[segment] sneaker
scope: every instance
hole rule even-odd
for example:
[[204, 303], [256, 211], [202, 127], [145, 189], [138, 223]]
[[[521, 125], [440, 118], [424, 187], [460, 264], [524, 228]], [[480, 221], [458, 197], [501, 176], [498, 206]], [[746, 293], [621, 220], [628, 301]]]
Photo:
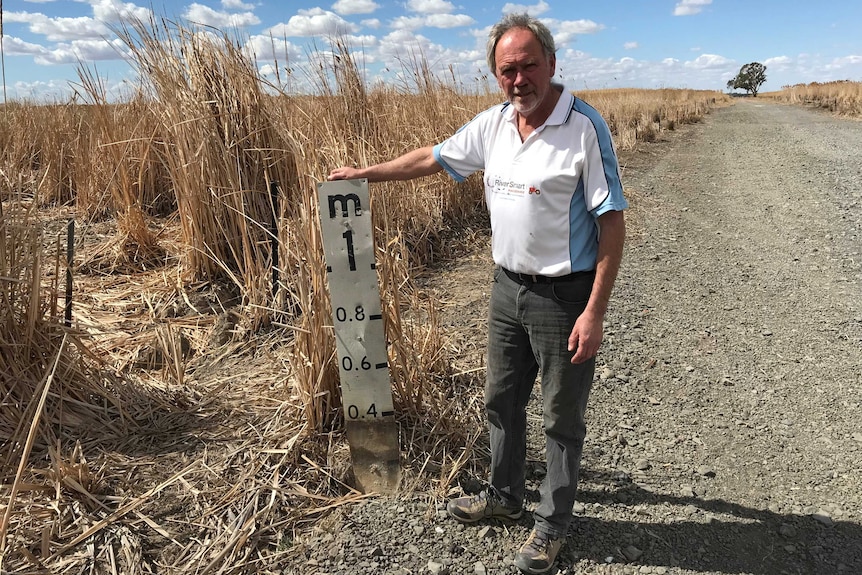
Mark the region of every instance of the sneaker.
[[450, 500], [447, 505], [447, 511], [450, 516], [463, 523], [472, 523], [483, 519], [494, 518], [516, 520], [522, 516], [523, 508], [511, 508], [504, 505], [497, 496], [489, 491], [485, 490], [476, 495], [457, 498]]
[[522, 572], [534, 575], [549, 573], [563, 542], [562, 538], [556, 539], [540, 531], [533, 529], [525, 542], [521, 547], [516, 555], [515, 564]]

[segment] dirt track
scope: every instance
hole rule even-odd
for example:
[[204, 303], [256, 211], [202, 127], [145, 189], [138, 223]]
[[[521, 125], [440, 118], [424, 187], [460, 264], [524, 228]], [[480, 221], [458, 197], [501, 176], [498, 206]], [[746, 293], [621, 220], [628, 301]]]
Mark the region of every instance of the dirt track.
[[[588, 413], [589, 430], [576, 516], [557, 565], [561, 573], [751, 573], [756, 575], [862, 573], [862, 187], [862, 123], [832, 118], [816, 111], [745, 100], [642, 151], [624, 157], [624, 181], [633, 206], [628, 215], [633, 229], [613, 300]], [[427, 508], [431, 497], [420, 494], [395, 500], [376, 499], [342, 513], [307, 540], [307, 552], [289, 572], [326, 574], [517, 573], [510, 560], [531, 526], [531, 520], [464, 527]], [[491, 271], [485, 244], [477, 257], [468, 259], [436, 283], [453, 303], [450, 334], [480, 354], [484, 346], [484, 316]], [[535, 413], [528, 487], [535, 505], [543, 461], [540, 424]]]

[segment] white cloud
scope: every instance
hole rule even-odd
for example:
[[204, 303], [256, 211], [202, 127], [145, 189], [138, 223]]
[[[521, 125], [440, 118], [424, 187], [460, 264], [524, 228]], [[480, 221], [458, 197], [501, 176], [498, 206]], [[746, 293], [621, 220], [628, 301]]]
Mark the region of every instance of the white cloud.
[[34, 62], [39, 65], [68, 64], [75, 64], [79, 62], [87, 62], [119, 59], [127, 56], [127, 49], [124, 43], [118, 39], [112, 40], [90, 39], [92, 40], [76, 40], [68, 44], [58, 44], [55, 48], [48, 50], [34, 57]]
[[448, 14], [455, 10], [455, 6], [450, 2], [446, 0], [409, 0], [407, 3], [408, 10], [424, 14]]
[[842, 80], [858, 81], [862, 76], [862, 55], [848, 55], [841, 57], [835, 58], [824, 65], [820, 71], [814, 72], [808, 77], [810, 82], [811, 78], [819, 81]]
[[341, 15], [369, 14], [374, 12], [380, 8], [380, 5], [372, 0], [338, 0], [332, 5], [332, 9], [337, 13]]
[[407, 44], [430, 45], [430, 41], [425, 37], [421, 35], [415, 35], [405, 30], [396, 30], [381, 38], [381, 45], [385, 48], [395, 46], [399, 46]]
[[377, 36], [371, 35], [346, 35], [344, 38], [346, 44], [349, 48], [353, 48], [362, 51], [374, 48], [380, 45], [380, 40]]
[[272, 77], [276, 75], [277, 70], [275, 66], [271, 64], [266, 64], [258, 67], [258, 73], [263, 77]]
[[733, 64], [734, 60], [723, 57], [723, 56], [711, 54], [702, 54], [692, 61], [687, 61], [684, 65], [689, 68], [700, 69], [721, 69]]
[[430, 62], [439, 61], [443, 54], [447, 54], [447, 49], [430, 41], [428, 38], [406, 29], [397, 29], [381, 39], [379, 49], [379, 57], [381, 61], [394, 68], [399, 61], [411, 60], [417, 54], [421, 54]]
[[6, 56], [29, 56], [43, 54], [47, 52], [46, 48], [40, 45], [27, 42], [19, 38], [4, 35], [3, 41], [4, 43], [4, 51]]
[[[44, 81], [39, 80], [31, 82], [15, 82], [11, 90], [14, 97], [40, 103], [81, 102], [74, 94], [80, 90], [72, 87], [71, 82], [66, 80], [56, 80]], [[102, 85], [108, 100], [124, 100], [136, 92], [136, 82], [131, 82], [126, 77], [119, 80], [103, 80]], [[84, 95], [84, 100], [89, 100], [88, 96]]]
[[296, 60], [302, 58], [304, 52], [303, 48], [281, 38], [264, 35], [254, 35], [249, 38], [244, 47], [247, 53], [253, 57], [259, 62], [264, 61], [277, 61], [281, 65], [287, 65]]
[[839, 67], [847, 65], [855, 65], [862, 64], [862, 55], [850, 55], [834, 59], [830, 65]]
[[4, 22], [9, 23], [26, 23], [30, 32], [44, 36], [51, 41], [65, 41], [103, 36], [109, 34], [109, 29], [104, 23], [90, 17], [60, 18], [50, 18], [42, 13], [13, 12], [4, 14]]
[[581, 19], [580, 20], [566, 21], [548, 20], [556, 29], [559, 33], [566, 34], [592, 34], [602, 30], [606, 27], [591, 20]]
[[105, 22], [110, 23], [133, 19], [146, 20], [150, 17], [151, 12], [148, 8], [140, 7], [133, 3], [125, 3], [118, 0], [86, 0], [86, 3], [90, 4], [93, 9], [93, 14], [95, 19]]
[[676, 4], [673, 14], [676, 16], [684, 16], [699, 14], [704, 8], [712, 3], [712, 0], [682, 0]]
[[770, 66], [781, 67], [786, 67], [792, 63], [792, 59], [786, 56], [780, 56], [778, 57], [769, 58], [763, 61], [763, 64], [768, 67]]
[[567, 44], [575, 39], [577, 35], [593, 34], [603, 30], [605, 26], [592, 21], [583, 19], [570, 21], [563, 21], [551, 19], [545, 19], [541, 21], [552, 31], [556, 43], [558, 47]]
[[475, 22], [473, 18], [467, 15], [451, 14], [429, 14], [431, 15], [412, 17], [400, 17], [393, 19], [390, 23], [390, 27], [397, 30], [413, 30], [426, 27], [446, 29], [467, 26], [469, 26]]
[[250, 4], [246, 3], [241, 0], [221, 0], [221, 4], [224, 9], [229, 10], [236, 10], [253, 11], [255, 7], [254, 4]]
[[15, 82], [12, 87], [13, 97], [29, 100], [33, 100], [44, 102], [67, 100], [71, 93], [70, 85], [67, 81], [52, 80], [47, 82], [41, 81], [26, 82], [22, 81]]
[[628, 87], [660, 88], [667, 87], [724, 90], [728, 74], [734, 75], [736, 66], [732, 60], [724, 59], [726, 66], [713, 68], [703, 65], [708, 61], [717, 64], [723, 57], [715, 56], [701, 59], [698, 66], [672, 58], [666, 58], [660, 61], [650, 60], [641, 60], [629, 57], [617, 59], [595, 57], [585, 52], [569, 49], [558, 51], [557, 64], [557, 71], [560, 78], [568, 88], [577, 90]]
[[357, 32], [357, 27], [343, 19], [335, 13], [317, 8], [307, 10], [300, 10], [297, 15], [292, 16], [287, 23], [278, 24], [266, 31], [277, 37], [339, 36]]
[[638, 42], [632, 41], [633, 42], [628, 42], [624, 43], [623, 48], [627, 50], [631, 50], [639, 48], [639, 46]]
[[10, 12], [4, 13], [4, 21], [8, 23], [23, 23], [28, 25], [28, 30], [34, 34], [45, 36], [49, 41], [58, 42], [96, 38], [112, 35], [109, 25], [132, 19], [148, 20], [151, 14], [150, 10], [131, 3], [125, 3], [114, 0], [87, 0], [93, 11], [93, 17], [49, 17], [39, 12]]
[[361, 20], [361, 26], [372, 29], [378, 29], [382, 26], [382, 22], [376, 18]]
[[550, 9], [550, 5], [543, 0], [540, 0], [536, 5], [527, 5], [511, 3], [507, 3], [503, 6], [502, 11], [505, 14], [520, 13], [527, 13], [534, 16], [540, 15], [546, 12]]
[[195, 23], [220, 29], [225, 28], [240, 28], [260, 24], [260, 20], [253, 12], [232, 13], [217, 11], [207, 6], [196, 3], [189, 5], [183, 16], [190, 21]]

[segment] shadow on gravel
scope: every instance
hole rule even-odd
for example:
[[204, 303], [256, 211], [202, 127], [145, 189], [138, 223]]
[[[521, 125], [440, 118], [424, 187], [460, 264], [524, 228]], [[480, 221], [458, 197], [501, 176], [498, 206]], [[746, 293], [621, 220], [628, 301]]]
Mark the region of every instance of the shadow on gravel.
[[[809, 515], [783, 514], [743, 506], [729, 501], [667, 495], [648, 491], [629, 483], [614, 492], [579, 490], [578, 502], [615, 506], [619, 517], [619, 506], [630, 509], [632, 521], [604, 520], [599, 517], [575, 516], [560, 563], [587, 558], [600, 563], [607, 561], [607, 549], [615, 549], [614, 563], [630, 561], [634, 564], [682, 568], [698, 571], [766, 575], [862, 573], [862, 525], [844, 521], [819, 520]], [[592, 484], [597, 473], [589, 471]]]

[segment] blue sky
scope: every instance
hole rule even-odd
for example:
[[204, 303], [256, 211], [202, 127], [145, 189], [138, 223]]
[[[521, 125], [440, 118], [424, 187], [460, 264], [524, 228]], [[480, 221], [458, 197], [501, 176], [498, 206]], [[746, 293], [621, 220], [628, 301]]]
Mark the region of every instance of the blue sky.
[[[110, 31], [126, 18], [164, 17], [188, 25], [199, 23], [236, 33], [256, 56], [262, 74], [272, 75], [274, 61], [301, 70], [312, 52], [325, 51], [332, 35], [341, 34], [354, 49], [362, 48], [362, 65], [370, 81], [397, 82], [403, 64], [421, 52], [434, 70], [452, 69], [460, 81], [468, 84], [487, 73], [483, 45], [489, 28], [504, 12], [526, 11], [542, 19], [556, 36], [559, 79], [571, 89], [593, 89], [617, 87], [723, 89], [743, 64], [754, 61], [766, 64], [768, 81], [761, 90], [773, 90], [789, 84], [848, 79], [862, 82], [862, 0], [825, 1], [761, 0], [608, 0], [585, 2], [574, 0], [540, 0], [534, 4], [437, 0], [329, 0], [325, 2], [302, 0], [164, 0], [123, 2], [119, 0], [6, 0], [2, 2], [5, 76], [8, 99], [64, 99], [70, 93], [69, 82], [76, 82], [78, 61], [91, 68], [112, 88], [135, 80], [134, 72], [122, 58], [124, 48]], [[303, 90], [301, 79], [291, 89]]]

